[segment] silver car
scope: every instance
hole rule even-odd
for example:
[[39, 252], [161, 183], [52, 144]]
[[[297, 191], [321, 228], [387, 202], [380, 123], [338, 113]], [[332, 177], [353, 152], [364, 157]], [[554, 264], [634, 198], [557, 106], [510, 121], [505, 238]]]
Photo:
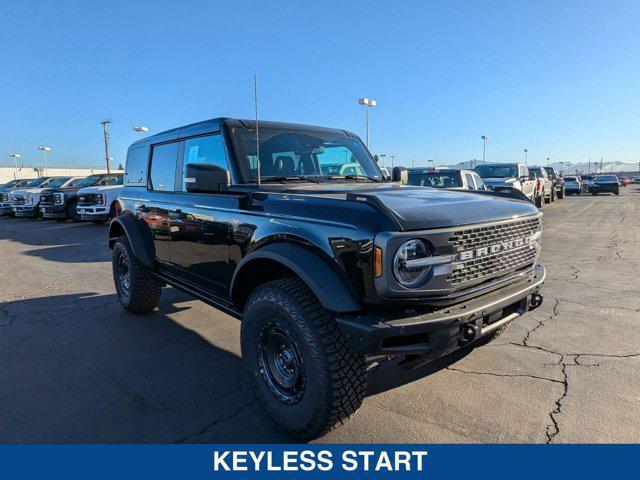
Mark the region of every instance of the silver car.
[[578, 195], [582, 193], [583, 187], [582, 180], [580, 176], [564, 176], [565, 187], [565, 191], [567, 195], [576, 194]]

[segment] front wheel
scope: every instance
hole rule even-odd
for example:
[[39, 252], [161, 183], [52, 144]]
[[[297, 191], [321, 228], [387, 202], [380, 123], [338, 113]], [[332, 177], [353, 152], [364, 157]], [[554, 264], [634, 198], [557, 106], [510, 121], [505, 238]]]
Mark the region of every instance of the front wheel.
[[557, 198], [560, 199], [564, 199], [565, 197], [566, 191], [564, 187], [562, 187], [560, 191], [558, 193]]
[[154, 309], [159, 303], [161, 294], [162, 284], [151, 272], [149, 268], [142, 264], [134, 255], [128, 240], [124, 235], [117, 240], [113, 250], [112, 267], [117, 296], [124, 309], [132, 313], [147, 313]]
[[366, 386], [366, 369], [364, 356], [352, 350], [336, 324], [332, 314], [324, 309], [315, 296], [298, 278], [290, 277], [267, 283], [259, 287], [249, 297], [244, 312], [241, 334], [241, 341], [243, 361], [253, 383], [254, 390], [267, 414], [283, 429], [295, 437], [306, 440], [317, 438], [345, 421], [358, 410], [364, 398]]
[[542, 196], [542, 195], [535, 197], [535, 206], [541, 209], [543, 205]]
[[80, 216], [77, 211], [76, 206], [77, 206], [75, 202], [72, 202], [68, 205], [67, 210], [67, 216], [72, 222], [77, 223], [81, 221]]

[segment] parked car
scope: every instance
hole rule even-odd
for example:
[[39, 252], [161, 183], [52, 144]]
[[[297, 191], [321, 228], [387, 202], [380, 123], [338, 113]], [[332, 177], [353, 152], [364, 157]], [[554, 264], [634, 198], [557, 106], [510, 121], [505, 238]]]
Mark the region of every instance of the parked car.
[[14, 214], [11, 208], [10, 199], [10, 195], [12, 191], [19, 189], [26, 186], [29, 183], [33, 181], [33, 179], [18, 179], [16, 180], [12, 180], [0, 186], [0, 216], [13, 216]]
[[62, 187], [56, 188], [48, 188], [42, 191], [40, 201], [40, 208], [43, 218], [49, 218], [62, 222], [68, 219], [78, 223], [81, 219], [76, 207], [78, 202], [77, 194], [80, 189], [91, 186], [104, 186], [111, 185], [122, 180], [123, 174], [95, 174], [84, 178], [80, 177]]
[[619, 177], [619, 182], [622, 187], [625, 187], [630, 184], [633, 183], [631, 179], [627, 177], [621, 177], [620, 179]]
[[614, 193], [615, 195], [619, 195], [620, 184], [616, 175], [603, 175], [596, 177], [593, 183], [590, 187], [591, 195], [597, 195], [600, 193]]
[[[545, 268], [537, 263], [541, 246], [541, 214], [531, 203], [500, 198], [490, 192], [467, 192], [407, 186], [400, 182], [382, 182], [382, 173], [358, 136], [340, 129], [260, 121], [258, 148], [256, 122], [249, 120], [215, 119], [164, 132], [135, 142], [128, 148], [123, 189], [118, 201], [122, 213], [110, 222], [108, 245], [113, 249], [112, 266], [117, 296], [123, 308], [132, 313], [150, 312], [159, 304], [163, 284], [170, 284], [242, 320], [241, 347], [250, 387], [273, 420], [289, 433], [305, 439], [314, 438], [341, 424], [360, 407], [366, 393], [367, 357], [397, 355], [420, 364], [477, 341], [486, 342], [498, 335], [512, 320], [541, 304], [540, 288], [545, 278]], [[356, 162], [366, 176], [326, 174], [323, 163]]]
[[537, 199], [536, 186], [536, 179], [530, 172], [526, 165], [518, 163], [506, 163], [504, 164], [484, 164], [476, 166], [473, 170], [480, 176], [487, 187], [497, 191], [514, 188], [519, 190], [531, 201], [535, 204]]
[[435, 168], [410, 168], [408, 171], [408, 184], [415, 186], [424, 186], [436, 188], [441, 188], [461, 190], [488, 190], [483, 181], [475, 171], [469, 170], [463, 170]]
[[581, 178], [580, 176], [565, 176], [564, 179], [564, 184], [565, 190], [567, 195], [571, 195], [574, 194], [579, 195], [582, 191], [583, 188]]
[[536, 174], [538, 182], [538, 190], [539, 194], [536, 199], [538, 199], [536, 204], [538, 207], [542, 207], [542, 200], [546, 205], [554, 201], [555, 201], [556, 195], [554, 185], [545, 168], [540, 166], [533, 166], [529, 169]]
[[550, 178], [553, 184], [553, 197], [552, 201], [557, 198], [558, 199], [564, 199], [565, 193], [565, 183], [563, 177], [552, 167], [543, 167]]
[[15, 216], [19, 217], [38, 218], [40, 215], [40, 195], [45, 188], [55, 188], [63, 186], [74, 180], [75, 177], [45, 177], [35, 180], [22, 188], [12, 191], [10, 195], [10, 204]]
[[595, 175], [591, 175], [587, 174], [589, 175], [581, 175], [581, 177], [583, 185], [583, 189], [586, 193], [590, 191], [590, 186], [592, 185], [595, 178]]
[[82, 188], [77, 193], [77, 212], [81, 221], [90, 221], [97, 224], [101, 224], [118, 216], [120, 212], [117, 200], [123, 184], [123, 174], [118, 174], [117, 180], [114, 184]]
[[636, 184], [640, 184], [640, 177], [635, 177], [634, 179], [634, 183]]

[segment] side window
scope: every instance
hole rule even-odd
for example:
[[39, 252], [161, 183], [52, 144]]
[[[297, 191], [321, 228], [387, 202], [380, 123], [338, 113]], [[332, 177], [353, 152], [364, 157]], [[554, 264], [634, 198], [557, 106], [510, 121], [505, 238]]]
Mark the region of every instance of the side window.
[[188, 164], [203, 163], [215, 165], [228, 170], [228, 164], [221, 134], [215, 134], [206, 136], [189, 139], [184, 142], [184, 148], [181, 185], [181, 190], [186, 191], [184, 184], [184, 179], [186, 175], [186, 168]]
[[100, 186], [105, 186], [116, 185], [121, 178], [122, 177], [113, 175], [114, 176], [107, 176], [103, 177], [99, 183]]
[[153, 146], [149, 178], [149, 189], [156, 191], [174, 191], [175, 181], [175, 174], [179, 142], [173, 142], [171, 143]]
[[465, 179], [469, 190], [476, 190], [476, 187], [474, 183], [472, 175], [468, 173], [465, 173]]
[[486, 187], [484, 183], [481, 178], [477, 175], [474, 175], [473, 177], [475, 181], [476, 188], [479, 190], [486, 190]]

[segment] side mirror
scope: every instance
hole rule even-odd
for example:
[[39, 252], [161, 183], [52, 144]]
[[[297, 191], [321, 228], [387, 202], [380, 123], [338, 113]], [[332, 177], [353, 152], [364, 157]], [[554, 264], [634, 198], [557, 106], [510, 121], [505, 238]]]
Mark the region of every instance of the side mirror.
[[528, 179], [531, 180], [536, 180], [537, 178], [537, 176], [535, 172], [530, 171], [529, 174]]
[[409, 184], [408, 183], [408, 170], [404, 167], [394, 167], [392, 171], [392, 181], [395, 182], [399, 182], [403, 185]]
[[230, 176], [229, 171], [218, 166], [210, 164], [198, 163], [187, 164], [186, 173], [184, 180], [187, 192], [197, 193], [218, 192], [222, 190], [230, 185]]

